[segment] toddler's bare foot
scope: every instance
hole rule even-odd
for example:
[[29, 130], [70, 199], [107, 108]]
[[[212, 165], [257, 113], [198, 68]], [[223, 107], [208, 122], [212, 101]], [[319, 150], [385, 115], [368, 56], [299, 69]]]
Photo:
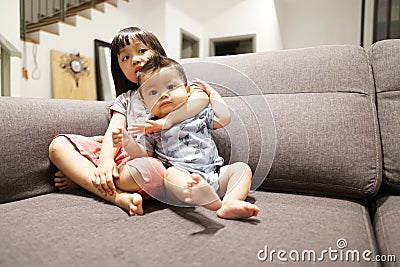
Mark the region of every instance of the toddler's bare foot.
[[222, 203], [219, 197], [215, 191], [199, 174], [194, 173], [191, 174], [192, 180], [188, 182], [186, 188], [188, 193], [188, 197], [184, 200], [187, 203], [200, 205], [207, 209], [215, 211], [220, 210]]
[[119, 198], [117, 202], [120, 207], [124, 209], [128, 212], [130, 216], [143, 215], [143, 211], [142, 204], [143, 200], [141, 195], [137, 193], [121, 193], [118, 195], [118, 199]]
[[258, 215], [259, 210], [258, 206], [255, 205], [245, 201], [239, 200], [223, 200], [222, 203], [222, 207], [217, 211], [217, 215], [222, 218], [227, 219], [242, 219], [247, 218]]
[[55, 178], [54, 179], [53, 178], [54, 184], [59, 190], [63, 190], [76, 188], [79, 186], [70, 179], [64, 175], [61, 171], [57, 171], [55, 174]]

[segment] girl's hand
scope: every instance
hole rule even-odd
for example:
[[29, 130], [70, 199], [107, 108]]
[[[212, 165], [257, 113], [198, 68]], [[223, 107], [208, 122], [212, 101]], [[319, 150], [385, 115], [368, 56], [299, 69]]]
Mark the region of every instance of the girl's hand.
[[100, 163], [95, 172], [92, 178], [92, 182], [94, 186], [98, 189], [101, 194], [105, 196], [107, 193], [112, 196], [115, 191], [116, 191], [115, 186], [113, 180], [115, 178], [119, 178], [119, 173], [118, 168], [116, 164], [113, 159], [109, 159], [111, 160], [104, 160]]
[[159, 132], [163, 130], [169, 129], [172, 125], [164, 118], [156, 120], [148, 120], [143, 124], [133, 124], [132, 127], [129, 127], [128, 130], [130, 134], [148, 134], [156, 132]]

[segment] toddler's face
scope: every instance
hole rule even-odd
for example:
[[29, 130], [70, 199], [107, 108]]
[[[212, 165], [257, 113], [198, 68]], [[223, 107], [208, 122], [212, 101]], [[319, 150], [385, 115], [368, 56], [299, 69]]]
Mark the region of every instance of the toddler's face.
[[185, 85], [180, 76], [178, 71], [174, 68], [164, 68], [148, 75], [144, 75], [142, 85], [139, 89], [143, 99], [143, 102], [146, 107], [151, 113], [159, 118], [162, 118], [186, 102], [189, 96], [188, 89], [190, 88]]
[[118, 61], [121, 69], [127, 79], [134, 83], [137, 83], [137, 73], [148, 60], [154, 55], [154, 51], [152, 50], [141, 42], [137, 40], [130, 39], [130, 44], [121, 49], [118, 57]]

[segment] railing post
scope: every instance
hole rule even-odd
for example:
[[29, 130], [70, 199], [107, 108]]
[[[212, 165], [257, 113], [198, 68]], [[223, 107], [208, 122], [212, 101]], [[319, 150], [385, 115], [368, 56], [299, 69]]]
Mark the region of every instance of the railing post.
[[60, 10], [61, 8], [60, 13], [60, 19], [63, 21], [65, 21], [65, 10], [66, 12], [65, 7], [65, 0], [60, 0]]
[[10, 80], [11, 72], [11, 66], [10, 57], [16, 57], [21, 58], [21, 52], [12, 44], [4, 37], [0, 34], [0, 47], [1, 53], [0, 51], [1, 59], [1, 72], [0, 70], [1, 76], [1, 95], [4, 96], [10, 96], [11, 78]]
[[96, 2], [98, 1], [94, 0], [91, 0], [91, 5], [92, 7], [96, 7]]
[[4, 50], [6, 49], [1, 48], [1, 95], [4, 96], [10, 96], [10, 70], [11, 67], [10, 62], [10, 55]]
[[24, 0], [20, 0], [20, 39], [21, 37], [24, 41], [25, 40], [26, 34], [26, 26], [25, 9], [25, 2]]

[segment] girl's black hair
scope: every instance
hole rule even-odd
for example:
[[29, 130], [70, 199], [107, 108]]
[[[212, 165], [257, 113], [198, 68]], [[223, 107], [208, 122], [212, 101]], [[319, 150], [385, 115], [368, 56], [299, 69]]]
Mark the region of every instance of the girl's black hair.
[[164, 49], [156, 36], [152, 33], [139, 28], [140, 27], [128, 27], [118, 32], [114, 38], [111, 44], [111, 70], [114, 82], [116, 92], [116, 96], [117, 96], [130, 90], [138, 90], [138, 85], [128, 80], [122, 71], [119, 65], [118, 60], [118, 56], [121, 49], [130, 44], [132, 40], [137, 40], [141, 42], [149, 48], [155, 52], [166, 57], [166, 53]]

